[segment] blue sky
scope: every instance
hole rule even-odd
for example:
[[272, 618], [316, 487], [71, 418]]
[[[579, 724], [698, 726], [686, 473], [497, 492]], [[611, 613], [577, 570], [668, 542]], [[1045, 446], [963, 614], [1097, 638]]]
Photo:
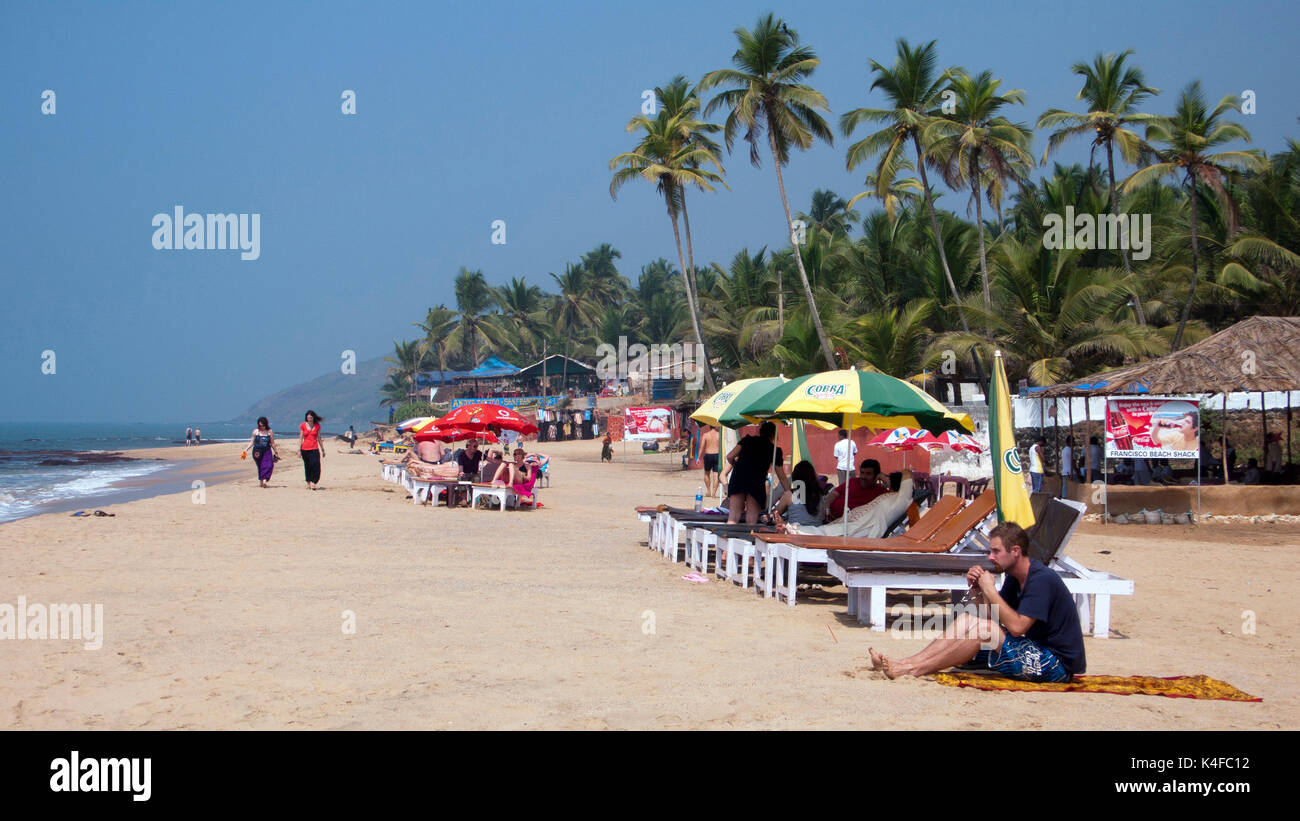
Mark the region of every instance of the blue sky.
[[[0, 176], [6, 190], [0, 205], [0, 385], [0, 421], [228, 419], [265, 394], [336, 369], [345, 349], [364, 359], [387, 354], [433, 303], [454, 303], [450, 283], [459, 267], [481, 268], [493, 285], [519, 275], [550, 290], [552, 273], [603, 241], [622, 251], [621, 270], [632, 279], [651, 258], [674, 256], [670, 226], [650, 186], [630, 186], [610, 201], [608, 159], [633, 143], [623, 126], [640, 108], [642, 90], [728, 65], [737, 25], [751, 26], [768, 9], [783, 17], [823, 59], [811, 82], [828, 96], [833, 116], [883, 99], [867, 93], [869, 59], [892, 62], [895, 38], [938, 39], [941, 63], [990, 70], [1028, 97], [1014, 118], [1030, 124], [1047, 107], [1072, 108], [1079, 85], [1068, 66], [1099, 52], [1134, 48], [1150, 83], [1164, 91], [1146, 110], [1169, 114], [1178, 89], [1199, 77], [1212, 97], [1254, 89], [1259, 110], [1242, 119], [1258, 147], [1275, 152], [1300, 129], [1292, 43], [1300, 15], [1294, 3], [1125, 2], [869, 4], [807, 1], [798, 3], [660, 2], [639, 9], [598, 2], [474, 4], [454, 9], [428, 3], [6, 3], [0, 14]], [[739, 249], [783, 242], [783, 221], [772, 168], [752, 169], [741, 145], [727, 163], [731, 191], [696, 199], [692, 211], [697, 260], [726, 262]], [[237, 251], [155, 251], [151, 220], [179, 204], [189, 211], [261, 214], [261, 257], [244, 262]], [[795, 156], [785, 176], [793, 208], [805, 208], [813, 189], [828, 187], [847, 197], [861, 190], [861, 176], [844, 172], [845, 140]], [[341, 114], [342, 90], [357, 92], [357, 115]], [[506, 220], [507, 244], [491, 244], [492, 220]], [[55, 351], [57, 373], [41, 374], [42, 350]], [[56, 114], [40, 114], [44, 89], [56, 92]], [[1087, 161], [1081, 142], [1060, 155], [1065, 161]]]

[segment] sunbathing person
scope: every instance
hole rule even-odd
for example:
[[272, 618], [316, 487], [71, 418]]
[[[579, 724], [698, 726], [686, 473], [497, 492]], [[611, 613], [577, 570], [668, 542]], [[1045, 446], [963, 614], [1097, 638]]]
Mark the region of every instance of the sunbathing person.
[[849, 538], [881, 538], [890, 525], [905, 513], [913, 501], [914, 483], [911, 469], [906, 469], [900, 473], [890, 474], [892, 490], [879, 495], [866, 504], [850, 508], [847, 527], [842, 516], [822, 526], [794, 523], [788, 524], [780, 531], [805, 535], [843, 536], [846, 532]]
[[479, 482], [483, 484], [492, 484], [503, 462], [503, 453], [497, 449], [489, 453], [487, 457], [482, 463]]
[[[1028, 555], [1029, 541], [1026, 532], [1018, 525], [1008, 522], [997, 526], [989, 533], [989, 559], [997, 570], [993, 573], [975, 565], [966, 573], [973, 601], [979, 607], [979, 615], [960, 612], [943, 636], [909, 658], [892, 660], [869, 647], [872, 669], [881, 670], [890, 678], [927, 675], [973, 660], [1004, 676], [1036, 682], [1065, 682], [1086, 671], [1086, 662], [1081, 626], [1071, 593], [1059, 575]], [[995, 573], [1006, 573], [1006, 580], [1000, 592], [995, 586]]]
[[862, 462], [857, 476], [850, 478], [831, 492], [827, 499], [824, 515], [828, 519], [842, 516], [845, 509], [845, 495], [850, 510], [867, 504], [880, 495], [890, 490], [879, 482], [880, 472], [879, 462], [874, 459], [867, 459]]
[[[820, 513], [823, 496], [822, 487], [811, 461], [802, 460], [794, 468], [791, 475], [791, 489], [783, 493], [773, 512], [773, 523], [780, 523], [784, 517], [785, 522], [801, 525], [817, 525], [821, 523]], [[795, 492], [800, 496], [800, 500], [795, 501]]]
[[532, 490], [536, 480], [537, 472], [533, 465], [525, 461], [525, 451], [521, 448], [516, 448], [513, 455], [514, 459], [511, 463], [502, 462], [492, 482], [493, 486], [510, 486], [515, 492], [522, 503], [533, 504]]

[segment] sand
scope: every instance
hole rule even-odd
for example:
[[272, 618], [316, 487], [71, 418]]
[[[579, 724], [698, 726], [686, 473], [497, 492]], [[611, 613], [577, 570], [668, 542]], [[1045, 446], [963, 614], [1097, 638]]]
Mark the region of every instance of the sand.
[[[329, 442], [322, 491], [307, 492], [296, 457], [280, 462], [271, 489], [262, 490], [233, 443], [164, 450], [168, 458], [218, 459], [204, 469], [235, 466], [246, 471], [237, 481], [206, 486], [202, 505], [188, 491], [105, 508], [116, 518], [74, 518], [58, 513], [0, 525], [6, 558], [1, 602], [99, 603], [104, 606], [105, 638], [99, 651], [70, 640], [1, 641], [0, 727], [30, 729], [131, 728], [700, 728], [959, 729], [963, 728], [1296, 729], [1300, 714], [1295, 682], [1299, 528], [1293, 525], [1215, 526], [1082, 526], [1069, 551], [1085, 565], [1136, 580], [1136, 596], [1113, 599], [1111, 638], [1085, 640], [1090, 673], [1216, 676], [1265, 699], [1259, 704], [1106, 695], [993, 693], [945, 687], [930, 680], [889, 681], [866, 668], [868, 645], [901, 656], [925, 644], [869, 630], [846, 618], [844, 590], [827, 577], [807, 576], [827, 588], [804, 590], [793, 608], [722, 582], [695, 584], [680, 580], [686, 569], [644, 548], [646, 532], [631, 510], [637, 503], [691, 504], [700, 474], [672, 471], [676, 456], [645, 456], [617, 445], [615, 464], [600, 464], [597, 440], [540, 446], [553, 456], [553, 486], [540, 492], [543, 510], [504, 513], [414, 506], [397, 486], [381, 481], [375, 456], [348, 454]], [[1255, 634], [1243, 636], [1243, 611], [1254, 611]], [[355, 633], [344, 632], [349, 612], [355, 616]]]

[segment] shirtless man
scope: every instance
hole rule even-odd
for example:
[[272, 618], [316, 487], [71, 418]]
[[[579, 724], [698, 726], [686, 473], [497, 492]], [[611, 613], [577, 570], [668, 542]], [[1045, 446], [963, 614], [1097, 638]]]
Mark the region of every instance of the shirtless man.
[[703, 433], [701, 439], [701, 452], [704, 472], [705, 486], [704, 494], [706, 498], [716, 495], [718, 490], [719, 474], [720, 436], [718, 429], [708, 425], [703, 425]]

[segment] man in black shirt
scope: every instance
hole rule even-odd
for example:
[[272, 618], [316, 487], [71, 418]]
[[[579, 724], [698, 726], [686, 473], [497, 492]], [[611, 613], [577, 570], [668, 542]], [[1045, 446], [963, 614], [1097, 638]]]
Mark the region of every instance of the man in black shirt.
[[873, 669], [883, 670], [890, 679], [905, 675], [926, 675], [973, 660], [1003, 675], [1031, 681], [1064, 682], [1086, 671], [1086, 662], [1081, 627], [1071, 594], [1059, 575], [1029, 555], [1029, 541], [1024, 529], [1015, 523], [1003, 523], [989, 533], [989, 561], [1007, 577], [1000, 592], [995, 588], [995, 574], [977, 566], [968, 570], [967, 579], [980, 614], [960, 612], [943, 636], [915, 655], [901, 660], [891, 660], [870, 648]]
[[471, 438], [467, 443], [465, 449], [458, 454], [457, 460], [461, 479], [478, 480], [482, 454], [478, 449], [477, 440]]

